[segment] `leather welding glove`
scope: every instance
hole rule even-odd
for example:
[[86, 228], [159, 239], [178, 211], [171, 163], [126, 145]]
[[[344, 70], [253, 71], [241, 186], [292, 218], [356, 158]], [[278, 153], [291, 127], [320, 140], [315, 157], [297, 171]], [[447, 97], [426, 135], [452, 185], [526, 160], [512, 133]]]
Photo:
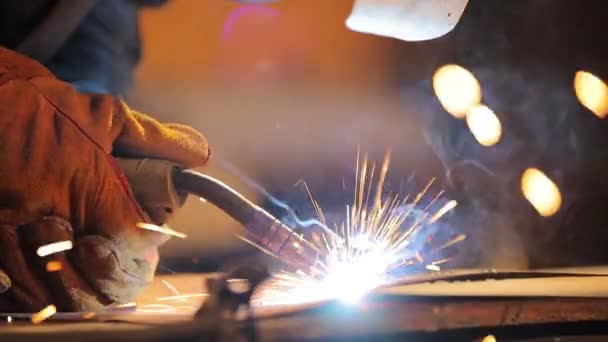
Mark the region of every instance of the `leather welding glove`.
[[[134, 199], [125, 177], [111, 156], [160, 158], [169, 160], [187, 167], [203, 166], [209, 157], [208, 145], [203, 136], [190, 127], [178, 125], [164, 125], [145, 115], [132, 110], [117, 98], [107, 95], [88, 95], [77, 92], [68, 84], [57, 79], [39, 63], [7, 49], [0, 49], [0, 310], [33, 312], [53, 303], [61, 311], [94, 310], [111, 303], [130, 301], [151, 281], [158, 261], [157, 247], [168, 239], [163, 234], [137, 228], [137, 222], [149, 222], [149, 217]], [[74, 248], [42, 257], [37, 254], [39, 247], [61, 241], [71, 241]], [[55, 271], [46, 271], [50, 261], [54, 261]]]

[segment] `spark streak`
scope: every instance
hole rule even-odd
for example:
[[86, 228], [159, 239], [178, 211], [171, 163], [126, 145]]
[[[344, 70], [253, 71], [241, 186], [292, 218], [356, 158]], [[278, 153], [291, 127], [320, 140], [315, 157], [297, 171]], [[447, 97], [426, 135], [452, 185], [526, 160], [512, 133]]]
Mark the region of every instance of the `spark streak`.
[[37, 250], [37, 255], [41, 257], [46, 257], [46, 256], [58, 253], [69, 250], [73, 249], [73, 245], [72, 241], [66, 240], [67, 241], [62, 241], [49, 244], [42, 246], [40, 246]]
[[149, 230], [176, 237], [183, 239], [187, 237], [187, 235], [183, 233], [174, 230], [165, 225], [161, 226], [156, 225], [142, 222], [136, 224], [137, 227], [143, 229]]
[[167, 281], [165, 280], [161, 280], [162, 283], [170, 290], [176, 295], [179, 295], [180, 293], [174, 286]]
[[49, 305], [37, 313], [36, 312], [33, 316], [32, 314], [31, 320], [33, 324], [38, 324], [46, 320], [52, 316], [56, 313], [56, 307], [53, 305]]
[[[412, 201], [408, 201], [409, 196], [385, 195], [382, 190], [389, 167], [391, 156], [388, 151], [379, 169], [365, 156], [361, 159], [357, 152], [356, 180], [353, 202], [346, 206], [344, 223], [334, 223], [331, 235], [325, 229], [319, 233], [320, 238], [313, 236], [313, 243], [325, 253], [310, 270], [282, 271], [274, 275], [270, 282], [254, 296], [254, 305], [262, 306], [292, 304], [329, 299], [340, 299], [347, 302], [354, 302], [371, 290], [395, 280], [393, 272], [406, 267], [424, 262], [420, 247], [413, 246], [421, 230], [437, 221], [448, 212], [456, 207], [457, 201], [449, 201], [432, 215], [428, 211], [442, 194], [442, 190], [424, 206], [419, 205], [436, 179], [431, 179], [423, 189]], [[324, 227], [328, 227], [324, 213], [306, 185], [305, 187], [318, 217]], [[437, 248], [428, 250], [432, 253], [464, 240], [464, 235], [460, 235]], [[439, 263], [444, 263], [452, 259], [446, 258], [424, 266], [430, 271], [440, 271]], [[424, 207], [422, 211], [414, 208]], [[431, 239], [423, 239], [430, 243]]]
[[448, 212], [455, 208], [457, 204], [456, 200], [452, 200], [447, 203], [434, 214], [429, 221], [431, 224], [435, 222]]
[[193, 294], [184, 294], [172, 296], [162, 297], [157, 298], [158, 303], [159, 302], [166, 301], [179, 300], [186, 299], [203, 297], [207, 297], [209, 295], [206, 293], [195, 293]]

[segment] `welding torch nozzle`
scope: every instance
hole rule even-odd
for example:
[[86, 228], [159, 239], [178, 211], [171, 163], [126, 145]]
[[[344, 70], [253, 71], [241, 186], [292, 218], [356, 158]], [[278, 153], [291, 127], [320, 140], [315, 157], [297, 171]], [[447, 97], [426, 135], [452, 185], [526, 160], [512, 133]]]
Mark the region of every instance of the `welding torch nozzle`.
[[[298, 268], [313, 268], [319, 256], [319, 250], [295, 231], [278, 220], [265, 210], [247, 199], [241, 194], [224, 183], [210, 176], [191, 170], [185, 170], [174, 164], [163, 160], [149, 159], [127, 159], [119, 158], [118, 161], [126, 175], [136, 198], [147, 212], [148, 207], [156, 207], [161, 197], [172, 203], [182, 204], [187, 194], [192, 194], [203, 198], [220, 209], [243, 225], [252, 241], [279, 258], [283, 262]], [[151, 206], [146, 203], [154, 203]]]

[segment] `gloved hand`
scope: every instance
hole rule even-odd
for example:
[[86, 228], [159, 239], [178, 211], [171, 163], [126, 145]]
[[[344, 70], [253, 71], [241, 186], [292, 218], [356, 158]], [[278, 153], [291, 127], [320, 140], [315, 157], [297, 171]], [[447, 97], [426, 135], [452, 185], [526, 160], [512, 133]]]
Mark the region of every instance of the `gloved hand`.
[[[0, 311], [37, 311], [52, 303], [61, 311], [94, 310], [111, 303], [131, 301], [151, 280], [158, 261], [157, 247], [168, 239], [165, 235], [135, 227], [138, 222], [149, 222], [149, 218], [134, 199], [124, 176], [111, 156], [163, 158], [188, 167], [203, 166], [210, 155], [205, 138], [189, 126], [163, 125], [151, 118], [128, 108], [122, 101], [107, 95], [87, 95], [76, 92], [70, 85], [59, 80], [37, 62], [9, 50], [0, 47]], [[36, 255], [38, 247], [65, 240], [73, 241], [73, 249], [43, 257]], [[62, 266], [60, 271], [46, 272], [47, 261], [59, 261]]]

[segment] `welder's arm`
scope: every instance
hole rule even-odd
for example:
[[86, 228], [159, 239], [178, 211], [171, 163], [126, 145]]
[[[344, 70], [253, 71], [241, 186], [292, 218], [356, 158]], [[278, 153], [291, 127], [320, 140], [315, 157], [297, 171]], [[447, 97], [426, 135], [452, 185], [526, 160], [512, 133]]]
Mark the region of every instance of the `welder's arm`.
[[[88, 95], [79, 93], [66, 83], [58, 80], [46, 69], [32, 60], [0, 47], [0, 175], [0, 304], [0, 311], [36, 311], [53, 303], [60, 311], [93, 310], [114, 302], [131, 301], [151, 280], [158, 261], [157, 247], [168, 239], [161, 234], [137, 228], [137, 223], [151, 220], [132, 195], [128, 184], [112, 156], [161, 158], [190, 167], [203, 166], [209, 157], [209, 149], [203, 136], [190, 127], [179, 125], [164, 125], [146, 115], [131, 110], [121, 101], [109, 95]], [[40, 247], [64, 241], [72, 242], [74, 248], [47, 255], [40, 254]]]

